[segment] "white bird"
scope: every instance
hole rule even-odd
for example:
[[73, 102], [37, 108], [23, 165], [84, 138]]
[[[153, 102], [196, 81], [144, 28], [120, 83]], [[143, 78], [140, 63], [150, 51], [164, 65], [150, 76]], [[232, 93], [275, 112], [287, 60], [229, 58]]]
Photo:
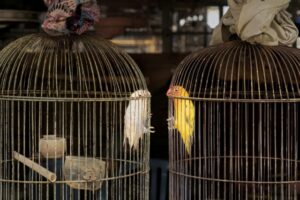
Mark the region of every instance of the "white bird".
[[151, 116], [148, 103], [149, 99], [150, 98], [146, 98], [151, 96], [150, 92], [146, 90], [138, 90], [131, 94], [132, 101], [131, 99], [125, 113], [124, 137], [124, 145], [126, 145], [126, 141], [128, 140], [128, 142], [131, 148], [137, 149], [139, 144], [139, 140], [143, 137], [144, 134], [149, 133], [153, 133], [153, 127], [148, 127], [148, 121], [151, 117]]

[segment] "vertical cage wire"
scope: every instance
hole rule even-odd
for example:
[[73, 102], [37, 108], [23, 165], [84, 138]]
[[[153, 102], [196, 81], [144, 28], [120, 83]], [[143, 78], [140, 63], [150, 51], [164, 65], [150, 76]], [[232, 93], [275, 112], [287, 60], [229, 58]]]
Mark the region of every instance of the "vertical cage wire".
[[134, 110], [145, 110], [146, 116], [141, 116], [137, 113], [131, 112], [129, 122], [134, 124], [134, 120], [142, 120], [145, 128], [150, 128], [150, 94], [132, 97], [132, 93], [141, 90], [147, 90], [145, 79], [133, 60], [124, 52], [109, 42], [89, 35], [61, 37], [52, 37], [42, 34], [35, 34], [24, 37], [13, 42], [1, 51], [0, 56], [0, 181], [0, 199], [7, 200], [13, 199], [82, 200], [145, 199], [149, 199], [149, 165], [150, 139], [149, 132], [145, 131], [140, 138], [137, 147], [132, 149], [124, 135], [125, 119], [125, 113], [131, 102], [136, 102]]
[[[300, 199], [299, 154], [299, 126], [300, 92], [299, 87], [300, 73], [300, 63], [299, 50], [286, 47], [269, 47], [258, 45], [253, 45], [239, 41], [232, 41], [219, 46], [214, 46], [200, 51], [189, 56], [181, 63], [174, 76], [168, 93], [169, 99], [169, 121], [173, 121], [170, 126], [169, 136], [170, 176], [169, 197], [174, 200], [211, 199], [282, 199]], [[187, 128], [191, 122], [194, 126], [190, 154], [183, 138], [183, 128], [178, 128], [178, 124], [182, 120]], [[191, 107], [187, 106], [189, 101], [194, 107], [194, 118], [188, 118]], [[183, 87], [189, 95], [183, 95], [177, 92], [176, 87]]]

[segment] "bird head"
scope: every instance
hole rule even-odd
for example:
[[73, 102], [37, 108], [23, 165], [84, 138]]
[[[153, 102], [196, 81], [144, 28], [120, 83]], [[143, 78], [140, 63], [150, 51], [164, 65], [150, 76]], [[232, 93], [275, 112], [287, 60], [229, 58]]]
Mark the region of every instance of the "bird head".
[[150, 95], [151, 95], [149, 91], [145, 90], [139, 90], [137, 91], [136, 91], [133, 93], [131, 95], [132, 98], [145, 97], [150, 97]]
[[187, 91], [181, 86], [171, 86], [168, 91], [167, 94], [167, 96], [182, 97], [189, 97], [189, 95]]

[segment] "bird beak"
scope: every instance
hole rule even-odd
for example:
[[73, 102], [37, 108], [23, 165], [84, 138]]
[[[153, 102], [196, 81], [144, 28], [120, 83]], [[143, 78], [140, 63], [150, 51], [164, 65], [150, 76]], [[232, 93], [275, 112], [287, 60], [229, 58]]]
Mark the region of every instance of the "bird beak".
[[167, 96], [171, 96], [172, 94], [172, 89], [170, 89], [172, 88], [168, 89], [167, 94]]

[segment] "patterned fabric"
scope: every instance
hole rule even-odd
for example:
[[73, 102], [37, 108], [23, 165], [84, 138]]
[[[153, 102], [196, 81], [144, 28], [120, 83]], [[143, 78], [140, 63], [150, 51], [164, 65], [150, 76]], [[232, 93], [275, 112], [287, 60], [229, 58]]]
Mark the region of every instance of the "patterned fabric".
[[43, 0], [48, 7], [48, 12], [46, 18], [43, 23], [42, 27], [49, 35], [56, 36], [68, 34], [77, 34], [79, 35], [87, 31], [89, 27], [99, 20], [100, 13], [99, 8], [95, 0]]

